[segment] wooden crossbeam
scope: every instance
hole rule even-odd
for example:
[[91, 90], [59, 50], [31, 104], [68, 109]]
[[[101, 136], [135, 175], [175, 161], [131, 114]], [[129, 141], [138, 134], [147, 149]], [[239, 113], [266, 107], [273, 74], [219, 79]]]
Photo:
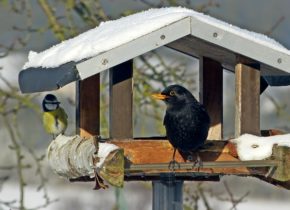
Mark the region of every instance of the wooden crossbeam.
[[[261, 161], [257, 160], [254, 160], [250, 161], [211, 161], [203, 162], [202, 165], [198, 166], [200, 171], [201, 168], [232, 168], [241, 167], [254, 168], [273, 167], [277, 167], [279, 163], [279, 161], [273, 160], [267, 160]], [[136, 171], [157, 170], [167, 170], [169, 166], [168, 165], [170, 164], [166, 163], [152, 163], [148, 164], [129, 164], [125, 171], [128, 173], [131, 173]], [[197, 166], [191, 162], [186, 162], [182, 163], [177, 163], [175, 167], [176, 169], [177, 170], [192, 170], [194, 166], [195, 167]]]

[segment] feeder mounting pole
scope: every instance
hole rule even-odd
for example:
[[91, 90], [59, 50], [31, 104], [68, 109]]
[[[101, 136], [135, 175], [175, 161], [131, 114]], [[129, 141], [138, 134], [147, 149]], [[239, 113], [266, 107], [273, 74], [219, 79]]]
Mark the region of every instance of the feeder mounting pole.
[[174, 173], [165, 173], [160, 175], [160, 180], [152, 182], [153, 188], [153, 194], [152, 192], [153, 200], [152, 209], [155, 210], [182, 210], [183, 208], [183, 181], [181, 180], [176, 180], [175, 177]]

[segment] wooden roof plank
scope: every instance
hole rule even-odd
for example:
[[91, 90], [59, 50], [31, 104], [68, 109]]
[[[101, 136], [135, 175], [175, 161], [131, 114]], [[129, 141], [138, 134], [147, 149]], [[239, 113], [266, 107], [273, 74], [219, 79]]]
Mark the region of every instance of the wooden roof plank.
[[206, 23], [195, 18], [191, 18], [191, 35], [204, 40], [207, 42], [220, 46], [231, 51], [258, 61], [279, 69], [283, 70], [290, 73], [290, 68], [289, 70], [290, 62], [290, 55], [276, 49], [274, 49], [267, 45], [259, 43], [248, 37], [243, 36], [223, 29], [221, 27], [215, 26], [211, 24]]
[[[272, 46], [265, 41], [257, 41], [251, 36], [240, 35], [236, 30], [229, 30], [219, 24], [215, 25], [191, 16], [182, 19], [178, 20], [130, 41], [119, 45], [112, 49], [104, 51], [93, 57], [89, 57], [77, 62], [69, 62], [58, 67], [46, 69], [44, 67], [30, 68], [23, 71], [19, 74], [19, 81], [21, 92], [36, 92], [57, 89], [73, 81], [81, 79], [85, 79], [133, 58], [164, 45], [196, 57], [206, 56], [221, 63], [225, 67], [229, 67], [232, 71], [236, 63], [236, 56], [242, 56], [247, 57], [260, 63], [262, 76], [267, 73], [267, 82], [271, 85], [277, 86], [290, 84], [290, 55], [286, 49]], [[40, 85], [31, 85], [30, 79], [37, 80], [41, 80]], [[283, 75], [276, 75], [276, 70], [283, 73]], [[60, 73], [63, 81], [60, 81]], [[68, 73], [63, 73], [63, 71], [68, 71]]]

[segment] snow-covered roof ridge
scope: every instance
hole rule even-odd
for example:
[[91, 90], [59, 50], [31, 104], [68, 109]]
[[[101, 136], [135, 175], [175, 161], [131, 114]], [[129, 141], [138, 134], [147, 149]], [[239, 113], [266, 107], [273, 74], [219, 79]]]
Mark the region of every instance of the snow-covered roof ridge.
[[263, 137], [257, 136], [250, 134], [244, 134], [239, 137], [235, 139], [231, 140], [231, 141], [237, 145], [237, 150], [240, 161], [241, 160], [247, 161], [248, 160], [260, 160], [268, 158], [272, 155], [272, 150], [274, 145], [276, 144], [279, 146], [285, 146], [290, 147], [290, 134], [287, 134], [271, 136]]
[[272, 48], [282, 52], [285, 52], [286, 54], [290, 54], [290, 51], [280, 43], [273, 39], [263, 34], [247, 30], [220, 20], [205, 14], [197, 12], [195, 12], [195, 13], [192, 17], [196, 18], [203, 22], [205, 22], [209, 24], [223, 29], [226, 31], [228, 31], [240, 36], [250, 39], [259, 43], [267, 45]]
[[[89, 30], [73, 38], [64, 41], [42, 52], [38, 53], [31, 51], [28, 57], [28, 62], [24, 65], [23, 69], [31, 67], [56, 67], [65, 63], [72, 61], [76, 62], [86, 58], [92, 57], [104, 51], [106, 51], [151, 32], [159, 28], [188, 16], [191, 10], [180, 8], [167, 8], [163, 9], [151, 9], [115, 20], [112, 20], [101, 23], [98, 27]], [[58, 56], [60, 52], [62, 56]]]
[[109, 50], [138, 38], [165, 26], [187, 17], [195, 18], [202, 22], [209, 24], [245, 38], [269, 47], [286, 54], [290, 56], [290, 51], [274, 40], [264, 35], [249, 31], [227, 23], [204, 14], [190, 9], [179, 7], [168, 7], [170, 8], [151, 9], [118, 19], [101, 23], [98, 27], [89, 30], [73, 38], [64, 41], [42, 52], [38, 53], [31, 51], [28, 57], [28, 62], [24, 65], [23, 69], [34, 67], [53, 68], [72, 61], [77, 62], [87, 58], [90, 58]]

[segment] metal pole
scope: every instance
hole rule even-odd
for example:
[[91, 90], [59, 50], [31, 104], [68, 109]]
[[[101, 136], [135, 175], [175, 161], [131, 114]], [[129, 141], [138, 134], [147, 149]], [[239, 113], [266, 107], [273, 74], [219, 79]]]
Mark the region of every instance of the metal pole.
[[153, 210], [183, 210], [183, 181], [181, 180], [176, 180], [175, 177], [174, 173], [167, 173], [165, 174], [161, 174], [160, 176], [160, 180], [152, 182], [153, 188]]

